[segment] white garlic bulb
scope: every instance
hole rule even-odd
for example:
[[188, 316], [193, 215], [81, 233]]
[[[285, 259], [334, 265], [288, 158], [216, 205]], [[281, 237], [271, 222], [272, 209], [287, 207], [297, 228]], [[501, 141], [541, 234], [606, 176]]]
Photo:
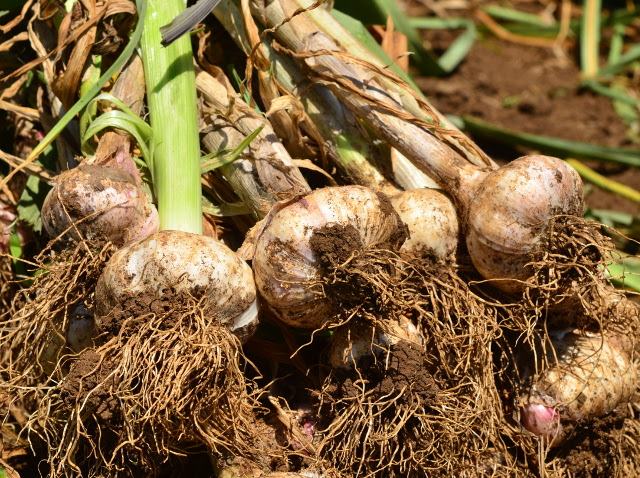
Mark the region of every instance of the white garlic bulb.
[[570, 165], [556, 158], [538, 155], [532, 155], [520, 158], [488, 174], [480, 186], [468, 209], [466, 220], [466, 236], [468, 252], [476, 268], [486, 279], [496, 279], [491, 284], [508, 292], [521, 291], [524, 287], [520, 281], [526, 281], [532, 273], [526, 264], [540, 257], [549, 244], [550, 220], [557, 215], [583, 216], [582, 182], [578, 174]]
[[408, 226], [409, 236], [401, 247], [401, 251], [410, 254], [421, 256], [430, 256], [436, 260], [450, 263], [454, 262], [459, 238], [459, 228], [457, 214], [455, 207], [447, 195], [440, 190], [424, 188], [401, 192], [391, 198], [392, 203], [403, 222]]
[[535, 378], [530, 390], [521, 400], [520, 420], [524, 428], [557, 444], [562, 440], [564, 427], [567, 423], [597, 418], [613, 411], [618, 405], [627, 401], [635, 393], [637, 386], [637, 373], [634, 362], [623, 346], [626, 342], [625, 337], [605, 334], [579, 333], [572, 330], [564, 330], [551, 334], [552, 351], [548, 346], [547, 359], [552, 363]]
[[64, 172], [57, 177], [55, 186], [48, 194], [43, 204], [42, 211], [43, 226], [50, 237], [55, 238], [62, 234], [64, 238], [110, 241], [117, 245], [122, 245], [130, 240], [140, 239], [158, 230], [159, 222], [157, 210], [149, 200], [146, 194], [136, 182], [133, 176], [117, 168], [92, 165], [82, 165]]
[[351, 251], [378, 245], [397, 248], [405, 238], [404, 226], [386, 197], [361, 186], [345, 186], [320, 189], [290, 201], [277, 204], [267, 217], [264, 226], [257, 238], [253, 266], [258, 290], [272, 310], [285, 322], [293, 326], [305, 328], [320, 328], [331, 316], [332, 306], [320, 285], [324, 271], [318, 250], [325, 246], [327, 251], [334, 247], [335, 255], [348, 257]]
[[96, 323], [103, 317], [130, 295], [149, 294], [160, 296], [171, 290], [176, 293], [186, 292], [196, 296], [205, 295], [209, 309], [205, 311], [206, 315], [214, 317], [224, 324], [243, 341], [247, 340], [257, 328], [258, 314], [255, 285], [250, 267], [226, 246], [210, 237], [178, 231], [165, 230], [129, 244], [116, 252], [105, 267], [96, 287]]
[[408, 319], [403, 317], [399, 322], [391, 321], [386, 322], [387, 332], [370, 324], [352, 326], [348, 324], [337, 329], [332, 336], [327, 358], [332, 369], [351, 369], [362, 357], [380, 353], [402, 340], [409, 342], [420, 347], [424, 346], [424, 338], [412, 322]]

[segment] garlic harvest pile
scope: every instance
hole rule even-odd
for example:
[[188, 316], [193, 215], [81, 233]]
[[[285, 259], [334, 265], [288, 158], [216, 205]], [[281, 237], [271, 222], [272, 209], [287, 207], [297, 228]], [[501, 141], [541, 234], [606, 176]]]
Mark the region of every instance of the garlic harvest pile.
[[332, 314], [332, 305], [320, 286], [325, 265], [321, 261], [320, 253], [324, 253], [336, 260], [349, 258], [351, 252], [374, 246], [390, 245], [395, 249], [404, 241], [405, 233], [403, 225], [387, 198], [359, 185], [319, 189], [290, 201], [277, 204], [266, 219], [257, 239], [253, 264], [256, 284], [261, 295], [281, 320], [296, 327], [316, 329], [322, 327]]

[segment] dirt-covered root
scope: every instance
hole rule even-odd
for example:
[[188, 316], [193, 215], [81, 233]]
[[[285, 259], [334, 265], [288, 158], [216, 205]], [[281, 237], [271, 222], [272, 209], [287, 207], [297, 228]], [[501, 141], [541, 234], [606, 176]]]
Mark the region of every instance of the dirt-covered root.
[[461, 377], [454, 388], [435, 371], [428, 353], [418, 344], [401, 340], [385, 349], [380, 344], [372, 345], [372, 351], [355, 360], [352, 367], [332, 371], [317, 396], [318, 435], [323, 438], [314, 446], [319, 457], [328, 461], [341, 472], [358, 476], [401, 476], [414, 477], [425, 476], [425, 470], [429, 470], [428, 476], [482, 476], [478, 471], [487, 465], [491, 437], [497, 437], [496, 423], [494, 404], [488, 403], [481, 395], [486, 394], [473, 376]]
[[[324, 291], [344, 311], [345, 325], [359, 327], [357, 321], [378, 326], [387, 334], [393, 331], [384, 323], [410, 321], [422, 338], [421, 346], [413, 349], [395, 344], [375, 356], [370, 353], [348, 378], [334, 371], [319, 394], [319, 414], [324, 436], [320, 456], [330, 460], [340, 470], [362, 476], [424, 476], [424, 470], [429, 470], [430, 476], [476, 476], [487, 461], [485, 454], [500, 441], [499, 425], [503, 420], [501, 402], [494, 380], [492, 342], [499, 333], [497, 309], [474, 294], [451, 267], [414, 257], [401, 256], [391, 251], [369, 249], [352, 253], [348, 256], [328, 263]], [[385, 344], [375, 343], [373, 333], [371, 349], [379, 349]], [[413, 364], [414, 371], [406, 370]]]
[[[10, 308], [10, 304], [15, 294], [15, 290], [17, 286], [15, 277], [12, 268], [11, 258], [9, 255], [0, 253], [0, 317], [5, 316]], [[0, 319], [1, 324], [3, 319]]]
[[255, 393], [241, 371], [241, 351], [239, 342], [226, 328], [218, 325], [215, 318], [203, 316], [204, 303], [189, 296], [167, 296], [161, 298], [133, 298], [101, 320], [104, 343], [96, 348], [86, 349], [73, 364], [64, 380], [48, 392], [30, 424], [32, 430], [39, 431], [48, 442], [52, 476], [98, 476], [157, 475], [173, 455], [187, 454], [204, 448], [212, 453], [226, 452], [247, 457], [254, 453], [278, 453], [260, 446], [261, 436], [255, 433]]
[[548, 243], [541, 248], [544, 253], [526, 266], [532, 270], [532, 277], [527, 281], [522, 302], [527, 310], [536, 312], [539, 318], [549, 310], [566, 312], [564, 320], [566, 326], [567, 317], [577, 322], [580, 317], [579, 327], [601, 328], [607, 326], [607, 322], [612, 319], [611, 314], [602, 314], [612, 307], [616, 301], [614, 288], [610, 285], [603, 272], [603, 268], [615, 253], [615, 249], [610, 239], [603, 235], [601, 231], [602, 225], [582, 218], [561, 216], [552, 219]]
[[60, 380], [64, 373], [61, 358], [67, 354], [71, 354], [90, 343], [92, 324], [93, 293], [95, 285], [103, 267], [115, 249], [111, 244], [99, 245], [82, 242], [70, 250], [56, 253], [50, 252], [41, 254], [33, 265], [37, 270], [31, 286], [17, 290], [8, 311], [0, 319], [2, 326], [0, 330], [0, 350], [3, 356], [0, 362], [0, 371], [5, 380], [0, 386], [0, 390], [17, 399], [32, 391], [39, 391], [50, 380]]

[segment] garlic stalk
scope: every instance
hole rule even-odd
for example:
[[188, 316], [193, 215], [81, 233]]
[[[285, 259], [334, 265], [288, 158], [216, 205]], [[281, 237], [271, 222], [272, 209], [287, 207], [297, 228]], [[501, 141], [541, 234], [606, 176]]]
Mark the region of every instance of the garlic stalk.
[[249, 208], [256, 219], [262, 219], [269, 211], [274, 202], [311, 191], [311, 189], [283, 145], [277, 138], [269, 121], [261, 117], [234, 92], [221, 70], [210, 66], [211, 73], [198, 69], [196, 73], [196, 88], [204, 101], [201, 107], [203, 119], [207, 127], [202, 137], [202, 141], [206, 149], [213, 152], [226, 148], [235, 148], [248, 136], [261, 126], [262, 130], [246, 149], [242, 156], [232, 163], [221, 167], [222, 172], [236, 193]]
[[[324, 140], [322, 146], [335, 165], [354, 183], [366, 186], [390, 195], [400, 191], [387, 180], [376, 168], [372, 167], [368, 159], [379, 153], [369, 140], [365, 139], [353, 115], [325, 88], [320, 85], [312, 85], [292, 60], [277, 52], [270, 43], [270, 36], [262, 44], [265, 60], [271, 62], [270, 70], [280, 85], [300, 100], [306, 113]], [[242, 27], [244, 19], [232, 0], [222, 0], [221, 6], [213, 12], [238, 45], [248, 54], [252, 47]]]

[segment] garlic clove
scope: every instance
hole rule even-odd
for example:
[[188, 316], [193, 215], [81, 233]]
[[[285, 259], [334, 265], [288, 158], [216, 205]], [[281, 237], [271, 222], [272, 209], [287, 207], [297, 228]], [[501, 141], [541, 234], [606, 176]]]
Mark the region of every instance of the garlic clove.
[[[262, 296], [279, 318], [290, 325], [305, 328], [319, 328], [328, 320], [332, 307], [320, 285], [324, 270], [320, 259], [314, 251], [313, 241], [322, 239], [329, 248], [335, 247], [335, 253], [349, 256], [350, 251], [375, 245], [398, 244], [404, 239], [404, 227], [387, 198], [361, 186], [344, 186], [320, 189], [275, 206], [273, 211], [266, 219], [256, 241], [253, 265], [257, 286]], [[330, 232], [325, 238], [320, 237], [326, 232]]]
[[405, 191], [391, 198], [391, 202], [402, 220], [407, 225], [410, 235], [400, 248], [401, 252], [421, 256], [429, 256], [439, 261], [454, 262], [459, 238], [459, 227], [456, 209], [447, 195], [440, 190], [424, 188]]
[[258, 325], [258, 311], [255, 286], [251, 268], [225, 245], [209, 237], [178, 231], [165, 230], [129, 244], [117, 251], [105, 267], [96, 287], [96, 321], [99, 329], [100, 317], [104, 317], [117, 305], [123, 302], [127, 296], [149, 294], [159, 296], [169, 292], [180, 293], [189, 293], [197, 297], [203, 294], [207, 299], [206, 315], [216, 318], [238, 336], [241, 341], [247, 341]]
[[159, 223], [157, 211], [144, 192], [136, 183], [134, 178], [126, 172], [115, 168], [91, 165], [81, 165], [58, 175], [56, 184], [46, 197], [42, 209], [42, 217], [44, 228], [50, 237], [55, 238], [62, 234], [65, 239], [80, 239], [110, 241], [118, 245], [147, 236], [158, 229]]
[[523, 283], [532, 275], [526, 264], [540, 257], [548, 246], [550, 219], [559, 215], [583, 216], [583, 207], [582, 181], [576, 171], [565, 162], [556, 158], [538, 155], [530, 155], [518, 159], [489, 174], [482, 183], [468, 210], [466, 239], [469, 254], [476, 268], [486, 279], [493, 279], [492, 284], [506, 292], [518, 292], [524, 289]]

